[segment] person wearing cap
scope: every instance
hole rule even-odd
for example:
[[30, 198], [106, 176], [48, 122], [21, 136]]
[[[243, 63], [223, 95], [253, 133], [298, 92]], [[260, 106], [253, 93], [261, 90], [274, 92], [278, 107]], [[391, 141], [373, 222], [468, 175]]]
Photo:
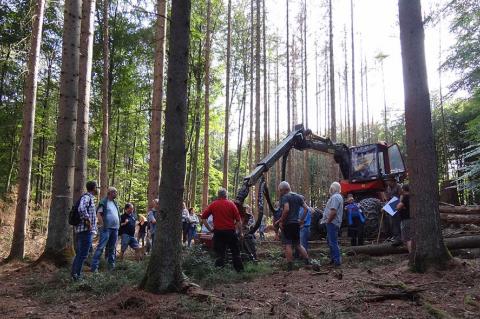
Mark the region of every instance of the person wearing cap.
[[75, 256], [72, 263], [71, 274], [72, 279], [75, 281], [81, 278], [81, 276], [83, 265], [88, 255], [90, 247], [91, 247], [93, 238], [97, 231], [97, 225], [95, 207], [95, 197], [98, 193], [96, 181], [87, 181], [86, 186], [87, 192], [80, 197], [80, 201], [78, 206], [78, 210], [80, 214], [81, 222], [76, 226], [74, 228], [76, 244], [75, 249]]
[[92, 273], [98, 271], [101, 256], [105, 248], [107, 249], [106, 254], [109, 270], [113, 269], [115, 266], [115, 253], [118, 236], [118, 232], [120, 225], [119, 210], [117, 202], [115, 200], [117, 196], [117, 189], [113, 187], [109, 187], [107, 191], [107, 196], [100, 201], [97, 210], [97, 216], [99, 228], [99, 241], [92, 260], [91, 269]]
[[[225, 266], [226, 250], [228, 246], [232, 254], [233, 264], [236, 271], [239, 272], [243, 271], [243, 264], [240, 255], [239, 242], [236, 230], [241, 234], [242, 228], [241, 218], [237, 207], [232, 201], [227, 199], [227, 190], [221, 187], [218, 192], [218, 198], [207, 207], [201, 216], [205, 227], [211, 232], [213, 231], [213, 237], [214, 249], [217, 255], [218, 256], [214, 266], [221, 267]], [[213, 230], [207, 221], [209, 216], [213, 216]]]
[[126, 250], [129, 246], [136, 251], [140, 248], [137, 240], [135, 237], [135, 231], [137, 219], [134, 213], [134, 207], [132, 203], [127, 203], [124, 208], [124, 212], [121, 216], [120, 221], [120, 225], [119, 234], [121, 237], [121, 246], [120, 259], [123, 259], [124, 254]]

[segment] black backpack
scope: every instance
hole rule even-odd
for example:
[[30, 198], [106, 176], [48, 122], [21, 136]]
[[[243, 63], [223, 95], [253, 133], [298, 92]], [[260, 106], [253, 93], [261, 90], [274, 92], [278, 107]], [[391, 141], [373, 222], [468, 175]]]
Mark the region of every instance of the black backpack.
[[[69, 217], [68, 221], [70, 225], [75, 226], [77, 226], [82, 222], [79, 210], [78, 210], [80, 203], [81, 199], [87, 194], [83, 194], [72, 207], [69, 213]], [[91, 203], [91, 201], [90, 199], [89, 206], [86, 208], [90, 207]]]

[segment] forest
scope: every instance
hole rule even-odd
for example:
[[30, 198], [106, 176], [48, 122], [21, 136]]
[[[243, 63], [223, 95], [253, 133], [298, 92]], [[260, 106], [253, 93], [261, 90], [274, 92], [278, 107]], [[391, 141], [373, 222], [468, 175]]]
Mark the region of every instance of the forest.
[[[480, 107], [480, 2], [473, 0], [337, 0], [5, 0], [0, 3], [0, 283], [8, 300], [0, 309], [0, 316], [52, 318], [47, 309], [55, 303], [53, 317], [121, 315], [127, 317], [332, 317], [381, 317], [392, 315], [406, 303], [419, 305], [405, 312], [405, 318], [474, 318], [480, 309]], [[157, 236], [146, 235], [153, 249], [139, 260], [131, 253], [110, 272], [89, 272], [82, 283], [69, 283], [69, 269], [77, 251], [76, 234], [69, 222], [69, 212], [86, 192], [86, 181], [96, 181], [99, 188], [96, 204], [116, 188], [118, 208], [132, 202], [138, 220], [157, 210]], [[182, 246], [182, 205], [200, 215], [216, 199], [220, 188], [225, 188], [245, 219], [245, 207], [252, 209], [255, 261], [245, 260], [245, 272], [238, 274], [226, 268], [218, 271], [199, 231], [191, 249]], [[275, 232], [275, 203], [283, 201], [279, 185], [284, 179], [320, 217], [312, 217], [309, 254], [315, 267], [306, 269], [294, 263], [299, 275], [285, 273], [282, 249]], [[329, 246], [319, 221], [329, 202], [331, 183], [349, 185], [367, 218], [365, 246], [351, 247], [346, 233], [339, 239], [344, 268], [325, 271]], [[413, 250], [381, 243], [392, 235], [390, 217], [382, 210], [391, 178], [410, 186], [413, 235]], [[390, 145], [397, 145], [404, 164], [402, 172], [394, 171], [393, 164], [379, 164], [375, 196], [354, 188], [355, 154], [374, 147], [382, 158], [390, 155]], [[242, 258], [250, 252], [243, 233], [239, 236]], [[346, 148], [349, 166], [345, 173], [339, 153]], [[375, 212], [370, 213], [365, 198], [375, 197]], [[33, 299], [30, 311], [15, 295]], [[256, 232], [263, 224], [267, 238], [262, 241]], [[440, 291], [454, 291], [449, 302]], [[251, 177], [254, 170], [261, 170], [258, 180]], [[47, 272], [40, 283], [32, 278]], [[163, 299], [156, 293], [174, 292]], [[292, 139], [300, 134], [304, 142]], [[103, 311], [99, 305], [110, 303]], [[349, 300], [359, 301], [350, 307]]]

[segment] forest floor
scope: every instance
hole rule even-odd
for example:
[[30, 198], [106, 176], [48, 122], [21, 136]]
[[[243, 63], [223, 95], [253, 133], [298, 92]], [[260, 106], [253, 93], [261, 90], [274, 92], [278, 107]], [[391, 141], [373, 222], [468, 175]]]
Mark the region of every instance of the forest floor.
[[[87, 271], [85, 281], [73, 284], [68, 275], [68, 269], [58, 269], [51, 265], [42, 263], [33, 266], [32, 262], [0, 264], [0, 317], [11, 318], [83, 318], [109, 317], [132, 318], [206, 318], [210, 317], [233, 318], [480, 318], [480, 258], [461, 259], [457, 256], [455, 266], [445, 271], [434, 271], [424, 274], [416, 274], [408, 271], [406, 255], [398, 255], [382, 257], [354, 256], [344, 256], [344, 263], [341, 269], [331, 269], [324, 265], [327, 257], [321, 254], [313, 257], [321, 264], [320, 271], [305, 268], [299, 263], [294, 271], [286, 272], [278, 243], [269, 242], [260, 243], [259, 248], [262, 261], [257, 264], [247, 264], [245, 273], [239, 275], [229, 269], [221, 270], [214, 269], [211, 257], [199, 249], [185, 250], [184, 272], [203, 288], [192, 288], [182, 294], [153, 295], [137, 288], [149, 258], [140, 262], [131, 260], [131, 254], [111, 272], [103, 271], [95, 275]], [[315, 247], [325, 248], [325, 243], [314, 243]]]

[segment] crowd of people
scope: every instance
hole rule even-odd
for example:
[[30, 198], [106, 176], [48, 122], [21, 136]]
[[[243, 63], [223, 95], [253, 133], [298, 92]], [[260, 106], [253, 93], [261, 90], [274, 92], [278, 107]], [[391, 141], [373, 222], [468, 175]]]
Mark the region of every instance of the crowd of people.
[[[158, 214], [158, 199], [154, 200], [146, 217], [136, 214], [134, 205], [126, 202], [122, 215], [116, 200], [117, 190], [113, 187], [108, 188], [107, 194], [96, 206], [95, 199], [98, 189], [96, 182], [90, 181], [86, 183], [87, 192], [78, 200], [78, 211], [81, 221], [78, 225], [74, 226], [76, 254], [72, 264], [71, 276], [75, 280], [81, 279], [82, 267], [89, 254], [93, 252], [92, 262], [90, 267], [92, 272], [98, 272], [101, 257], [105, 255], [108, 269], [115, 268], [117, 240], [120, 236], [120, 249], [119, 258], [122, 259], [128, 247], [134, 250], [138, 258], [150, 252], [155, 242]], [[256, 260], [255, 237], [255, 221], [251, 209], [248, 205], [243, 206], [242, 214], [234, 202], [228, 199], [227, 191], [221, 187], [217, 194], [217, 198], [198, 216], [193, 208], [187, 208], [184, 202], [181, 213], [182, 229], [182, 242], [184, 247], [190, 247], [197, 239], [197, 231], [212, 233], [213, 247], [217, 257], [214, 265], [221, 267], [225, 266], [227, 249], [231, 252], [233, 266], [236, 271], [243, 272], [243, 264], [241, 254], [241, 248], [249, 255], [251, 260]], [[276, 236], [282, 243], [288, 270], [292, 270], [294, 257], [301, 259], [307, 265], [311, 264], [308, 252], [308, 245], [313, 208], [308, 206], [303, 196], [292, 191], [289, 183], [283, 180], [278, 187], [280, 197], [273, 215], [273, 224]], [[338, 237], [345, 219], [352, 246], [364, 245], [364, 225], [367, 218], [352, 194], [347, 195], [345, 205], [341, 190], [341, 185], [334, 181], [329, 188], [329, 198], [324, 208], [320, 223], [326, 230], [328, 247], [330, 251], [330, 264], [334, 267], [340, 267], [342, 262]], [[405, 243], [410, 251], [411, 247], [411, 238], [409, 204], [409, 185], [399, 186], [395, 180], [388, 180], [385, 195], [386, 202], [394, 197], [399, 198], [396, 208], [398, 213], [389, 219], [392, 244]], [[267, 227], [267, 219], [263, 217], [259, 225], [259, 239], [264, 240]], [[98, 235], [98, 242], [94, 251], [92, 245], [94, 235]]]

